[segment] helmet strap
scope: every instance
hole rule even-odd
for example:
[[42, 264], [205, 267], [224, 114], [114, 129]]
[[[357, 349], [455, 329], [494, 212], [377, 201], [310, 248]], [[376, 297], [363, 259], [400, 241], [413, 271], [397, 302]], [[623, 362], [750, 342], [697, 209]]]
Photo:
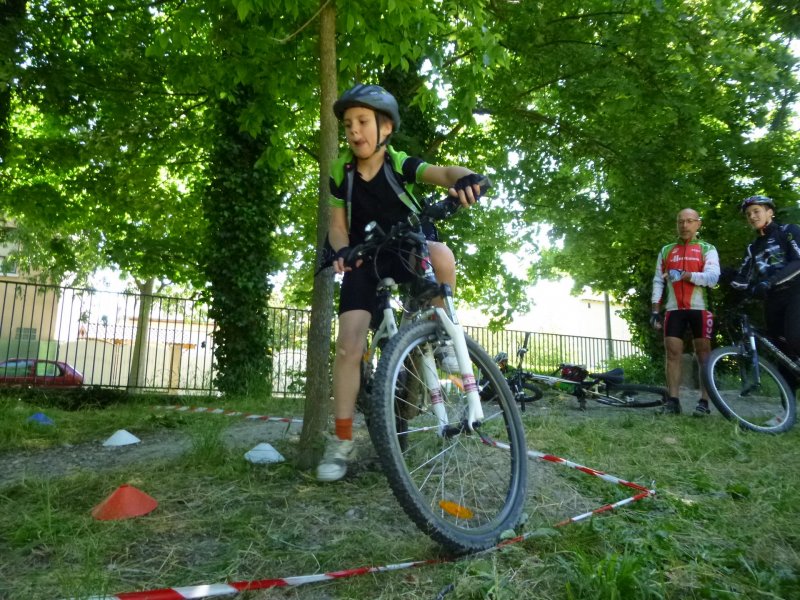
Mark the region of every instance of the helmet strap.
[[379, 152], [382, 147], [387, 146], [390, 138], [392, 134], [391, 133], [385, 137], [383, 141], [380, 140], [381, 119], [379, 115], [378, 111], [374, 111], [375, 116], [376, 128], [376, 136], [377, 142], [373, 156]]

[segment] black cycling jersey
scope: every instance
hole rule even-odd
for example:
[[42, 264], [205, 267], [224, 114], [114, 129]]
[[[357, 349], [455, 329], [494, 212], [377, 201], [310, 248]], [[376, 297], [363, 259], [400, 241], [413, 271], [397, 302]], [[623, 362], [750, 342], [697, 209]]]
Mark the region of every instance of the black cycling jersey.
[[774, 221], [767, 226], [759, 237], [748, 246], [745, 258], [736, 276], [731, 284], [735, 289], [746, 290], [751, 284], [766, 281], [776, 288], [800, 283], [800, 244], [800, 227], [794, 224], [780, 225]]
[[[748, 246], [745, 260], [731, 284], [735, 289], [745, 290], [753, 284], [767, 281], [771, 286], [764, 300], [764, 317], [768, 332], [772, 337], [784, 339], [791, 353], [800, 355], [800, 245], [800, 227], [794, 224], [780, 225], [773, 221], [764, 230], [763, 234]], [[781, 366], [780, 370], [795, 390], [798, 383], [793, 374]]]

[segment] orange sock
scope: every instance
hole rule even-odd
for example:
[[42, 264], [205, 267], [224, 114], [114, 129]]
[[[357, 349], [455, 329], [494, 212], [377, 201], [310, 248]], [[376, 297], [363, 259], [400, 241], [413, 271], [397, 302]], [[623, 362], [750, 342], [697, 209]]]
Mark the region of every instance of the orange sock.
[[351, 418], [343, 419], [335, 418], [335, 434], [338, 439], [343, 440], [352, 440], [352, 431], [353, 419]]

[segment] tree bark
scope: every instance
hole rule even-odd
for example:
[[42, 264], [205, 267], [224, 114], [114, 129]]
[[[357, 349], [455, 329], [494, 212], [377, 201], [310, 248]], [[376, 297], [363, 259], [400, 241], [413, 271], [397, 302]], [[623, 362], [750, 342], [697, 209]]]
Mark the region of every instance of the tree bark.
[[[308, 367], [303, 429], [301, 435], [298, 456], [298, 467], [308, 469], [315, 465], [319, 459], [323, 445], [323, 434], [330, 411], [330, 386], [329, 369], [333, 312], [333, 278], [331, 268], [326, 268], [315, 277], [312, 294], [312, 310], [308, 341]], [[320, 14], [319, 44], [320, 60], [320, 155], [319, 200], [317, 212], [317, 264], [320, 263], [322, 250], [328, 226], [329, 208], [328, 204], [330, 167], [337, 151], [337, 123], [331, 108], [337, 96], [337, 78], [335, 28], [336, 11], [334, 1], [320, 0], [324, 6]]]
[[136, 281], [140, 299], [134, 344], [131, 355], [131, 362], [126, 385], [131, 392], [145, 387], [146, 383], [147, 360], [149, 344], [150, 315], [153, 302], [153, 294], [155, 282], [153, 277], [143, 283]]

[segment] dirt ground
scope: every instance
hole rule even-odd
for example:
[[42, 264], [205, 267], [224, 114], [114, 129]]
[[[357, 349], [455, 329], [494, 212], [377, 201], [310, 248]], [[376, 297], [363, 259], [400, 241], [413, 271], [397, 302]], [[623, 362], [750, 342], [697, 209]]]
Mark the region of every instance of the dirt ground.
[[[0, 455], [0, 488], [8, 486], [32, 476], [54, 478], [64, 477], [82, 470], [101, 471], [156, 459], [162, 460], [179, 456], [191, 449], [191, 440], [187, 433], [172, 429], [149, 434], [135, 435], [142, 441], [135, 444], [112, 447], [103, 446], [104, 439], [78, 444], [33, 451], [22, 451]], [[226, 445], [233, 448], [244, 448], [243, 452], [262, 442], [274, 442], [287, 436], [299, 435], [301, 423], [291, 423], [288, 428], [286, 423], [251, 420], [232, 421], [220, 437]], [[228, 418], [208, 414], [207, 419]]]
[[[0, 455], [0, 488], [8, 486], [32, 476], [55, 478], [63, 477], [84, 470], [101, 471], [156, 459], [167, 459], [179, 456], [192, 448], [189, 434], [173, 429], [140, 435], [134, 431], [130, 432], [141, 439], [141, 443], [115, 447], [102, 446], [106, 438], [73, 445], [65, 445], [44, 450], [14, 452]], [[230, 423], [222, 434], [222, 440], [228, 447], [241, 449], [245, 452], [259, 443], [266, 442], [270, 443], [299, 435], [303, 424], [241, 419]], [[522, 414], [524, 419], [534, 419], [554, 412], [565, 413], [577, 421], [595, 418], [625, 417], [630, 411], [605, 407], [596, 403], [589, 402], [585, 411], [578, 410], [576, 399], [565, 396], [558, 397], [554, 395], [527, 407]], [[230, 418], [210, 414], [205, 417], [211, 419]], [[363, 428], [360, 415], [355, 426]], [[361, 467], [369, 469], [375, 465], [366, 464]], [[649, 413], [654, 409], [641, 409]], [[684, 409], [691, 410], [687, 403]]]

